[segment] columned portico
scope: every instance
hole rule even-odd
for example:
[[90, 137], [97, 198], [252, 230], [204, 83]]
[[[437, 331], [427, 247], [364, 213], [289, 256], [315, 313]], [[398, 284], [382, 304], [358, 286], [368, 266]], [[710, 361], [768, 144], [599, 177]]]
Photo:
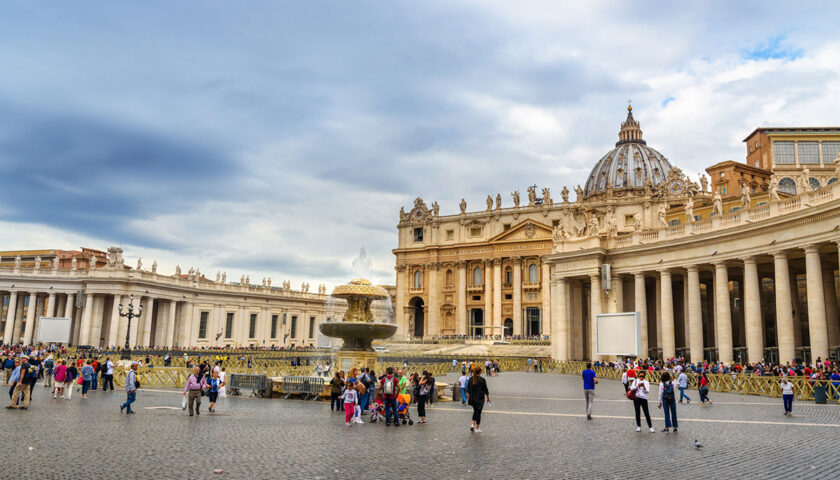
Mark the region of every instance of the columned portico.
[[513, 262], [513, 270], [512, 274], [513, 286], [513, 335], [522, 335], [522, 281], [522, 263], [521, 258], [516, 257]]
[[590, 346], [590, 358], [596, 361], [599, 357], [596, 353], [597, 347], [596, 342], [597, 338], [596, 331], [596, 316], [601, 313], [602, 303], [601, 299], [602, 295], [600, 273], [590, 275], [590, 309], [589, 316]]
[[774, 264], [774, 277], [776, 312], [777, 343], [779, 350], [779, 361], [783, 363], [793, 361], [796, 356], [793, 316], [793, 309], [791, 297], [791, 289], [788, 258], [786, 253], [782, 251], [773, 252]]
[[809, 245], [804, 248], [805, 256], [807, 291], [808, 321], [812, 360], [814, 361], [818, 358], [824, 359], [828, 357], [828, 333], [825, 308], [825, 296], [823, 290], [822, 275], [819, 251], [816, 245]]
[[640, 317], [640, 337], [641, 350], [640, 355], [644, 357], [648, 356], [649, 345], [648, 338], [647, 300], [645, 281], [646, 281], [644, 273], [634, 273], [634, 301], [635, 311], [639, 313]]
[[668, 270], [660, 270], [660, 279], [661, 317], [662, 327], [661, 325], [662, 339], [661, 345], [663, 358], [673, 358], [676, 353], [674, 323], [673, 294], [671, 272]]
[[756, 259], [753, 257], [744, 258], [744, 298], [745, 320], [746, 342], [748, 361], [755, 364], [764, 358], [764, 346], [762, 330], [762, 322], [759, 280]]
[[457, 326], [456, 333], [459, 335], [464, 335], [468, 334], [467, 317], [467, 279], [467, 275], [465, 262], [462, 261], [458, 263], [458, 301], [456, 321], [457, 321]]
[[688, 309], [688, 319], [689, 341], [690, 361], [694, 363], [702, 361], [704, 357], [704, 341], [700, 295], [699, 271], [697, 266], [688, 266], [687, 271]]

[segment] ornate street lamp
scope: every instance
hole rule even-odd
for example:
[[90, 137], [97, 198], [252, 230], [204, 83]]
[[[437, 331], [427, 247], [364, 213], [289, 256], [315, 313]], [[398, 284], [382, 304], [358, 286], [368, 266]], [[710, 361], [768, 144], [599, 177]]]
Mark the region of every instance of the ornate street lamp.
[[126, 317], [128, 321], [124, 348], [121, 353], [120, 358], [124, 360], [130, 360], [131, 355], [130, 342], [131, 321], [135, 318], [139, 318], [142, 314], [143, 310], [143, 305], [138, 305], [138, 312], [134, 313], [134, 296], [130, 294], [129, 304], [127, 309], [124, 313], [124, 307], [120, 303], [118, 307], [120, 317]]

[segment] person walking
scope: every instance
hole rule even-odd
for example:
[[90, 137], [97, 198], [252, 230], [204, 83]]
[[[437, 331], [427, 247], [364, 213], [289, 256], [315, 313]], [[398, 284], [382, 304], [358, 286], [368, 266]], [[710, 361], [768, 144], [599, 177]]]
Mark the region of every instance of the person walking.
[[355, 380], [352, 376], [347, 382], [346, 388], [343, 395], [343, 402], [345, 414], [345, 426], [351, 426], [351, 421], [355, 415], [355, 409], [358, 402], [358, 394], [355, 388]]
[[385, 374], [380, 381], [380, 387], [385, 407], [385, 417], [386, 427], [390, 426], [392, 416], [395, 427], [399, 427], [397, 407], [397, 397], [399, 393], [398, 379], [394, 375], [394, 367], [387, 367]]
[[330, 382], [330, 396], [331, 402], [330, 407], [331, 411], [339, 411], [342, 405], [339, 399], [342, 393], [342, 389], [344, 386], [344, 382], [340, 377], [339, 372], [336, 372], [334, 376]]
[[701, 375], [699, 383], [699, 393], [701, 401], [701, 405], [706, 406], [707, 402], [710, 407], [712, 403], [708, 396], [709, 386], [709, 381], [705, 370]]
[[207, 386], [206, 378], [202, 375], [200, 367], [196, 366], [193, 370], [193, 373], [188, 377], [183, 394], [184, 396], [188, 395], [189, 416], [200, 415], [201, 394]]
[[53, 372], [55, 365], [55, 361], [52, 354], [48, 354], [48, 355], [43, 362], [44, 372], [43, 377], [44, 375], [44, 388], [48, 388], [53, 386]]
[[426, 411], [425, 407], [428, 400], [429, 399], [430, 385], [427, 371], [423, 371], [417, 382], [418, 391], [417, 402], [417, 407], [418, 415], [420, 418], [419, 424], [426, 424]]
[[100, 364], [97, 360], [93, 359], [89, 359], [88, 362], [94, 370], [91, 375], [90, 384], [89, 390], [97, 390], [99, 378]]
[[110, 386], [110, 390], [113, 391], [114, 389], [113, 378], [114, 364], [109, 356], [103, 366], [103, 391], [108, 391]]
[[53, 375], [54, 379], [54, 383], [53, 398], [56, 399], [59, 394], [64, 398], [64, 391], [66, 387], [67, 371], [66, 360], [62, 359], [56, 367], [55, 367]]
[[21, 362], [19, 358], [15, 358], [12, 363], [12, 367], [9, 368], [10, 374], [9, 380], [8, 384], [10, 385], [9, 392], [9, 396], [12, 403], [17, 403], [17, 400], [13, 396], [15, 388], [20, 380], [20, 366]]
[[427, 372], [426, 375], [427, 383], [429, 387], [428, 402], [429, 406], [433, 405], [436, 399], [436, 392], [435, 383], [436, 383], [434, 375], [430, 372]]
[[77, 378], [79, 378], [79, 371], [74, 363], [70, 361], [67, 371], [67, 376], [65, 384], [65, 394], [64, 399], [71, 400], [73, 388]]
[[463, 406], [467, 405], [467, 400], [466, 396], [467, 392], [467, 384], [470, 378], [464, 371], [458, 381], [460, 389], [461, 399], [461, 405]]
[[91, 388], [91, 384], [95, 371], [91, 360], [88, 360], [86, 364], [82, 367], [81, 371], [82, 381], [82, 398], [87, 400], [87, 393]]
[[130, 406], [136, 399], [136, 393], [139, 383], [137, 380], [137, 370], [138, 366], [136, 362], [132, 363], [125, 380], [126, 402], [120, 405], [120, 410], [121, 414], [125, 410], [127, 415], [135, 413]]
[[[29, 362], [29, 356], [22, 356], [20, 360], [19, 377], [12, 393], [12, 400], [7, 408], [12, 409], [16, 409], [27, 410], [30, 402], [32, 386], [35, 382], [37, 378], [37, 367]], [[20, 396], [23, 395], [23, 406], [20, 405]]]
[[586, 414], [587, 420], [592, 420], [592, 407], [595, 395], [595, 386], [598, 382], [597, 376], [592, 367], [591, 362], [587, 362], [586, 367], [582, 372], [583, 386], [586, 405]]
[[795, 390], [794, 389], [794, 384], [791, 382], [789, 382], [787, 377], [782, 377], [780, 385], [781, 390], [783, 399], [784, 415], [789, 416], [792, 414], [792, 408]]
[[643, 370], [638, 372], [637, 378], [634, 381], [629, 390], [634, 394], [633, 402], [634, 402], [635, 417], [637, 426], [636, 433], [641, 431], [640, 409], [644, 412], [646, 420], [650, 433], [656, 432], [652, 426], [649, 410], [647, 396], [650, 390], [650, 384], [645, 378], [647, 373]]
[[220, 388], [224, 385], [220, 378], [219, 370], [214, 370], [211, 375], [211, 377], [207, 384], [207, 392], [209, 403], [209, 412], [215, 412], [215, 404], [217, 400], [219, 394]]
[[673, 433], [678, 433], [678, 425], [675, 396], [675, 383], [668, 372], [664, 372], [661, 377], [660, 382], [658, 396], [658, 408], [662, 409], [664, 405], [665, 427], [662, 432], [669, 432], [673, 424]]
[[485, 379], [481, 375], [481, 368], [478, 367], [473, 370], [473, 374], [468, 383], [467, 392], [468, 400], [468, 404], [473, 407], [472, 424], [471, 422], [470, 432], [480, 433], [481, 414], [483, 409], [485, 397], [489, 406], [491, 402]]
[[688, 386], [688, 378], [685, 372], [681, 370], [677, 379], [679, 387], [680, 395], [679, 403], [683, 403], [684, 398], [689, 405], [691, 400], [685, 393], [685, 391]]

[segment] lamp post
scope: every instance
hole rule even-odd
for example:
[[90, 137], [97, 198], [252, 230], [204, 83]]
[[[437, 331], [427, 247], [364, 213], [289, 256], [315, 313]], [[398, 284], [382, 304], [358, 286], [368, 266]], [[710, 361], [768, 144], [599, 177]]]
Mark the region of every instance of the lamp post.
[[121, 353], [120, 358], [124, 360], [129, 360], [131, 355], [130, 342], [131, 321], [135, 318], [139, 318], [142, 314], [143, 310], [143, 305], [138, 305], [138, 310], [136, 314], [134, 311], [134, 296], [130, 294], [129, 304], [126, 312], [124, 309], [123, 305], [119, 304], [118, 308], [120, 317], [126, 317], [128, 321], [124, 348]]

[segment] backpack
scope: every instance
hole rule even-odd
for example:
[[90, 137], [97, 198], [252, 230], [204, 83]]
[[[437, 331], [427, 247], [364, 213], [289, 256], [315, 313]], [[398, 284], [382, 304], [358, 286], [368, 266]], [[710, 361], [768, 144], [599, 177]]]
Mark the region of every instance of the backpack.
[[54, 361], [52, 358], [48, 358], [50, 359], [45, 360], [44, 364], [47, 369], [52, 369], [54, 366]]
[[663, 400], [667, 401], [671, 401], [675, 399], [673, 383], [674, 382], [670, 381], [664, 384], [663, 399]]
[[394, 390], [394, 382], [393, 378], [389, 378], [387, 376], [386, 378], [383, 385], [383, 394], [386, 395], [392, 395], [395, 393]]

